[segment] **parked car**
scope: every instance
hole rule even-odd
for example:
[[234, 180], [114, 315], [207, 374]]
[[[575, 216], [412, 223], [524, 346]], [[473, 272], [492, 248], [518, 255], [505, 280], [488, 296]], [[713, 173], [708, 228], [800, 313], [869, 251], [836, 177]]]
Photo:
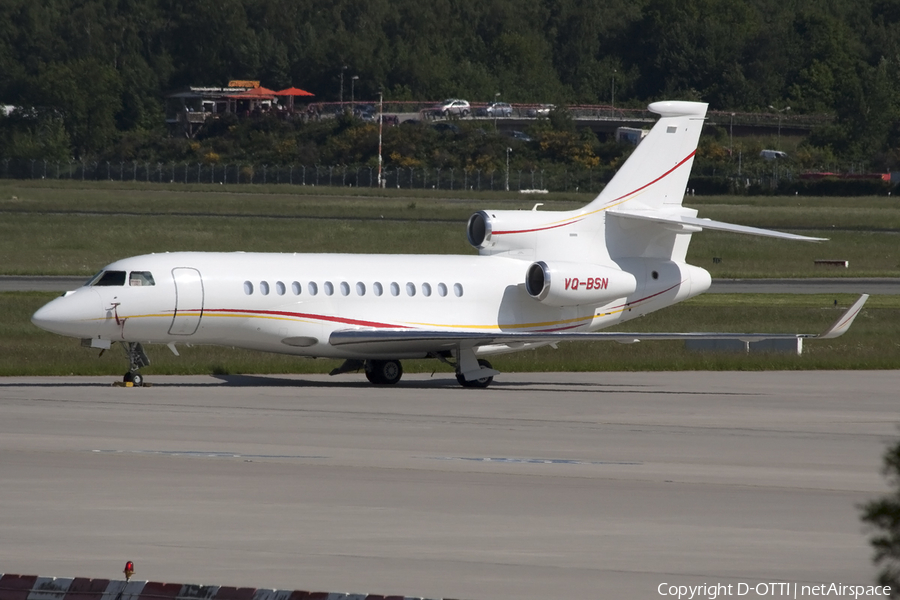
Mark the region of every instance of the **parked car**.
[[482, 108], [478, 109], [477, 113], [479, 116], [494, 117], [508, 117], [512, 115], [512, 107], [510, 104], [503, 102], [491, 102]]
[[442, 115], [446, 117], [453, 115], [465, 117], [469, 114], [471, 109], [468, 101], [461, 99], [447, 99], [435, 107], [433, 111], [435, 115]]
[[528, 117], [544, 117], [548, 116], [550, 112], [556, 108], [554, 104], [541, 104], [536, 106], [529, 109], [526, 113]]
[[522, 131], [514, 130], [504, 132], [505, 135], [511, 138], [524, 142], [531, 142], [535, 140]]
[[355, 106], [353, 110], [354, 115], [366, 121], [377, 121], [377, 109], [372, 105], [367, 105], [361, 104]]

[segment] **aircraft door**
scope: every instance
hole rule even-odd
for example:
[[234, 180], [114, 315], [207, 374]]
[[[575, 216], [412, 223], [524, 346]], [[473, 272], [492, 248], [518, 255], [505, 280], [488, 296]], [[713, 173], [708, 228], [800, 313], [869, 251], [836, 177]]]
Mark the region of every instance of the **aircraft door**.
[[201, 276], [198, 270], [193, 268], [174, 268], [172, 272], [176, 290], [175, 312], [172, 323], [169, 329], [169, 335], [183, 335], [188, 336], [194, 334], [198, 329], [202, 315], [204, 303], [204, 291]]

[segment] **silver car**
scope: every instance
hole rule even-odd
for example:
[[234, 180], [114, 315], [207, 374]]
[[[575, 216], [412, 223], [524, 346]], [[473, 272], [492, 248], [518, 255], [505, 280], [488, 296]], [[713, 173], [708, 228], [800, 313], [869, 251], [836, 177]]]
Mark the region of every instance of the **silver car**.
[[539, 105], [528, 109], [527, 114], [528, 117], [544, 117], [548, 116], [550, 112], [556, 108], [554, 104], [541, 104]]
[[456, 115], [464, 117], [470, 113], [470, 105], [468, 101], [461, 99], [447, 99], [434, 108], [434, 113], [437, 115], [442, 115], [446, 117], [452, 115]]
[[512, 115], [512, 107], [510, 104], [503, 102], [492, 102], [487, 105], [484, 110], [485, 116], [494, 117], [508, 117]]

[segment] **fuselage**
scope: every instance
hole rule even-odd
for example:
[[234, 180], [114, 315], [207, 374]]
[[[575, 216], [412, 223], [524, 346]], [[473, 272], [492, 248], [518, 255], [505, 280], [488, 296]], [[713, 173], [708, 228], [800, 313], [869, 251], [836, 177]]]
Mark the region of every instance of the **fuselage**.
[[[55, 300], [36, 312], [32, 322], [49, 331], [83, 339], [128, 342], [214, 344], [296, 355], [341, 358], [376, 358], [328, 343], [331, 332], [349, 329], [419, 329], [431, 331], [511, 331], [534, 332], [593, 331], [645, 314], [705, 291], [711, 283], [707, 272], [694, 266], [657, 259], [625, 259], [605, 266], [635, 277], [634, 292], [599, 304], [560, 306], [544, 304], [526, 293], [525, 280], [530, 261], [500, 256], [420, 255], [383, 255], [179, 252], [138, 256], [113, 262], [86, 285]], [[393, 347], [390, 358], [408, 358], [428, 355], [419, 343], [406, 349]], [[601, 280], [586, 269], [579, 284]], [[510, 351], [517, 348], [483, 348], [482, 353]]]

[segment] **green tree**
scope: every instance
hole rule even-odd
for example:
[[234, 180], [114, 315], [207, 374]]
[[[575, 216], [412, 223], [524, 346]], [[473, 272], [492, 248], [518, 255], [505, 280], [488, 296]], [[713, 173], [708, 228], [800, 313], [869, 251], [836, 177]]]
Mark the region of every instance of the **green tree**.
[[880, 584], [891, 587], [891, 598], [900, 597], [900, 442], [887, 450], [884, 456], [882, 471], [893, 491], [884, 497], [869, 502], [861, 507], [862, 513], [861, 519], [874, 531], [871, 543], [875, 550], [874, 561], [881, 568], [878, 579]]

